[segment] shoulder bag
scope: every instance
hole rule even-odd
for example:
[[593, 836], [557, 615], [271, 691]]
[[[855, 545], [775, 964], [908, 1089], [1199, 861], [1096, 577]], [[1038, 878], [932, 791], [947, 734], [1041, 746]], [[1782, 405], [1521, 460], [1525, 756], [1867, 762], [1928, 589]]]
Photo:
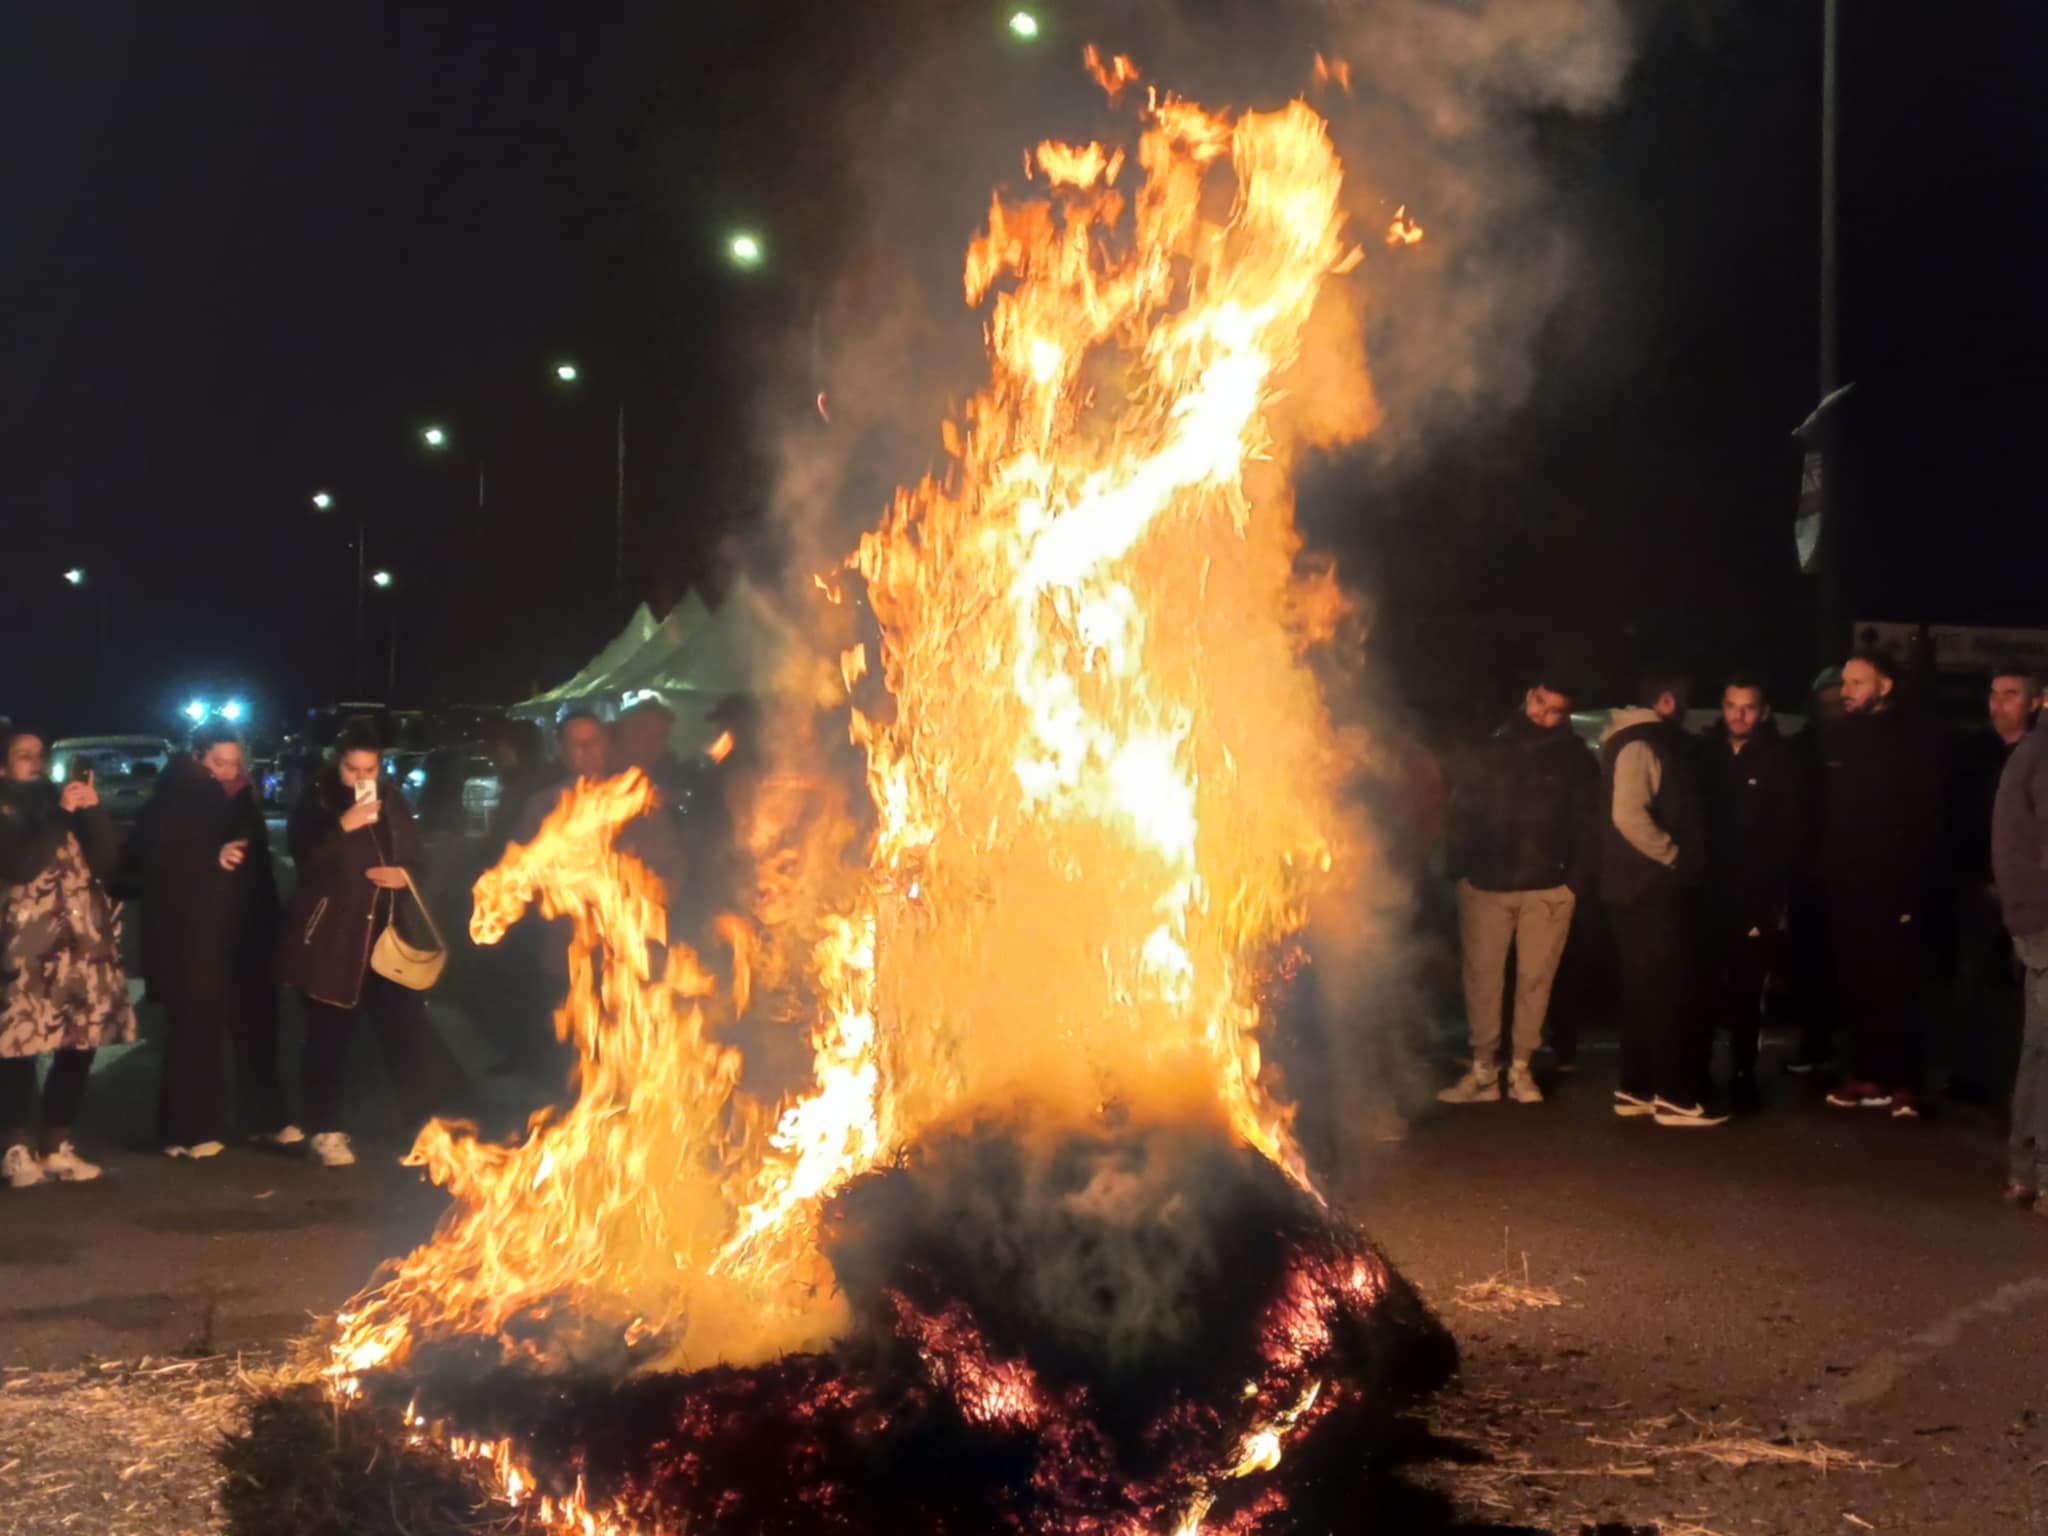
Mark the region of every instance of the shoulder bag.
[[406, 941], [400, 934], [396, 892], [392, 918], [376, 940], [370, 958], [371, 969], [377, 974], [399, 985], [418, 991], [430, 990], [439, 979], [447, 959], [446, 942], [412, 879], [410, 872], [406, 870], [406, 888], [418, 906], [436, 947], [423, 949]]

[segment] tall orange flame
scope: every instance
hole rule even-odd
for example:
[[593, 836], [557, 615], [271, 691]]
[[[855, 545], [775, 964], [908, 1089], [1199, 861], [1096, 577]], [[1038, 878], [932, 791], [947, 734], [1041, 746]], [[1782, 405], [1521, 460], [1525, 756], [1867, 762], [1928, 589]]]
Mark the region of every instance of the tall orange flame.
[[[1286, 1113], [1261, 1079], [1259, 980], [1339, 857], [1338, 750], [1303, 657], [1330, 617], [1324, 593], [1303, 583], [1284, 465], [1286, 382], [1327, 281], [1357, 264], [1339, 213], [1340, 169], [1322, 120], [1303, 103], [1232, 118], [1156, 92], [1144, 109], [1135, 185], [1118, 190], [1125, 154], [1097, 145], [1040, 145], [1043, 201], [995, 202], [964, 267], [968, 303], [986, 306], [991, 378], [949, 430], [947, 475], [906, 490], [846, 564], [866, 580], [893, 719], [850, 715], [876, 813], [864, 874], [851, 897], [830, 895], [815, 858], [766, 861], [752, 921], [720, 924], [738, 984], [723, 989], [667, 932], [665, 891], [617, 842], [654, 796], [638, 774], [570, 791], [537, 836], [478, 881], [472, 936], [491, 943], [528, 908], [573, 920], [569, 994], [558, 1023], [581, 1057], [578, 1102], [510, 1148], [432, 1124], [411, 1154], [459, 1202], [440, 1232], [345, 1313], [330, 1373], [344, 1390], [434, 1333], [480, 1334], [544, 1363], [574, 1352], [578, 1328], [662, 1367], [755, 1361], [829, 1341], [846, 1322], [817, 1238], [822, 1203], [838, 1187], [941, 1127], [1021, 1117], [1055, 1129], [1128, 1121], [1212, 1125], [1302, 1176]], [[742, 1087], [743, 1063], [727, 1032], [800, 934], [815, 1008], [811, 1083], [772, 1111]], [[1277, 1452], [1278, 1426], [1243, 1455], [1246, 1471]], [[858, 648], [839, 656], [849, 689], [871, 663]], [[1093, 60], [1112, 91], [1137, 71]]]

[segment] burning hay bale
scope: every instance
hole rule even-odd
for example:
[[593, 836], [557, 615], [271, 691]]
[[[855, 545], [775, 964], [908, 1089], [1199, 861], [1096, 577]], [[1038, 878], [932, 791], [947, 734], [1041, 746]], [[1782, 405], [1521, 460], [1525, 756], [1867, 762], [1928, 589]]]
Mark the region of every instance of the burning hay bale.
[[[533, 910], [572, 931], [560, 1031], [580, 1055], [577, 1102], [509, 1146], [436, 1121], [411, 1154], [455, 1200], [439, 1231], [339, 1313], [319, 1378], [335, 1398], [335, 1456], [315, 1455], [301, 1404], [273, 1400], [243, 1443], [229, 1496], [239, 1530], [348, 1530], [385, 1504], [406, 1536], [500, 1520], [456, 1517], [464, 1489], [574, 1532], [1175, 1534], [1277, 1532], [1318, 1501], [1344, 1516], [1400, 1405], [1449, 1373], [1449, 1338], [1362, 1235], [1332, 1219], [1315, 1195], [1262, 1045], [1276, 957], [1320, 908], [1372, 885], [1378, 844], [1342, 792], [1354, 754], [1335, 733], [1308, 654], [1333, 638], [1344, 602], [1327, 567], [1301, 561], [1285, 467], [1293, 451], [1368, 431], [1376, 415], [1361, 367], [1315, 368], [1308, 342], [1357, 343], [1358, 306], [1318, 299], [1367, 258], [1346, 232], [1341, 169], [1323, 121], [1305, 102], [1236, 115], [1147, 91], [1137, 152], [1048, 142], [1034, 151], [1032, 200], [996, 202], [964, 265], [968, 302], [988, 309], [989, 380], [944, 434], [951, 468], [903, 491], [846, 561], [876, 632], [839, 655], [847, 687], [874, 662], [887, 710], [847, 705], [837, 733], [863, 746], [873, 815], [862, 865], [838, 867], [852, 825], [794, 841], [832, 856], [789, 861], [770, 796], [740, 815], [756, 878], [724, 937], [732, 965], [707, 965], [669, 930], [667, 891], [619, 834], [660, 807], [642, 775], [580, 785], [477, 883], [471, 937], [490, 944]], [[805, 1002], [810, 1079], [771, 1102], [741, 1050], [760, 980]]]
[[229, 1456], [231, 1529], [409, 1533], [521, 1528], [442, 1445], [518, 1444], [540, 1495], [611, 1513], [622, 1530], [945, 1533], [1179, 1531], [1197, 1510], [1205, 1529], [1252, 1534], [1294, 1528], [1303, 1504], [1386, 1478], [1395, 1415], [1447, 1377], [1455, 1361], [1448, 1335], [1380, 1254], [1260, 1155], [1197, 1132], [1160, 1131], [1047, 1140], [988, 1134], [940, 1138], [903, 1165], [862, 1178], [836, 1202], [827, 1245], [857, 1323], [840, 1347], [755, 1367], [645, 1376], [549, 1378], [477, 1365], [459, 1349], [423, 1351], [401, 1377], [374, 1380], [338, 1416], [290, 1392], [266, 1401]]

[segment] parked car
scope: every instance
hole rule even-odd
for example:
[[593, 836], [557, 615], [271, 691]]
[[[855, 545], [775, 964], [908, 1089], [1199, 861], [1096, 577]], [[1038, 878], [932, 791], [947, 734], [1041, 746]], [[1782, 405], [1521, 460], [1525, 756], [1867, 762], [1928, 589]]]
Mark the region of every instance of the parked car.
[[51, 778], [59, 784], [91, 772], [102, 805], [119, 825], [133, 824], [178, 749], [167, 739], [157, 735], [70, 737], [51, 743]]

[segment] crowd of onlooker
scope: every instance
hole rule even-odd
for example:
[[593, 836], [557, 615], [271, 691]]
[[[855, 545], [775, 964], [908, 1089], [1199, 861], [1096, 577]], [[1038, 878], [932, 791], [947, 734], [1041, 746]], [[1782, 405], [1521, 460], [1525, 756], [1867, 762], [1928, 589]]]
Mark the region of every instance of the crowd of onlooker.
[[[123, 958], [115, 884], [131, 882], [141, 897], [141, 979], [165, 1015], [156, 1138], [170, 1158], [216, 1157], [233, 1134], [339, 1167], [356, 1161], [343, 1096], [357, 1021], [368, 1018], [405, 1123], [414, 1127], [465, 1097], [429, 1059], [425, 997], [446, 955], [421, 892], [433, 805], [415, 811], [390, 775], [374, 722], [353, 721], [304, 785], [284, 827], [292, 880], [283, 881], [241, 737], [222, 721], [202, 725], [166, 771], [125, 839], [102, 805], [89, 767], [53, 781], [46, 737], [32, 729], [8, 728], [0, 790], [0, 1181], [14, 1188], [95, 1179], [102, 1170], [80, 1154], [73, 1135], [97, 1050], [136, 1040], [136, 1013]], [[536, 726], [507, 721], [493, 743], [502, 794], [483, 848], [532, 838], [569, 783], [638, 766], [657, 785], [656, 808], [625, 830], [620, 842], [678, 891], [686, 857], [715, 868], [730, 831], [716, 772], [732, 755], [685, 764], [669, 748], [673, 716], [651, 700], [610, 721], [573, 709], [558, 721], [552, 757]], [[530, 935], [505, 949], [489, 979], [515, 1042], [548, 1035], [565, 973], [561, 936]], [[305, 1022], [294, 1114], [280, 1068], [280, 1004], [295, 996]], [[713, 722], [741, 727], [747, 712], [736, 700]]]
[[[1816, 679], [1801, 732], [1783, 733], [1764, 686], [1749, 674], [1727, 679], [1711, 728], [1687, 731], [1688, 680], [1653, 668], [1588, 749], [1571, 677], [1543, 671], [1508, 720], [1452, 772], [1443, 839], [1454, 895], [1471, 1066], [1437, 1096], [1446, 1103], [1541, 1102], [1537, 1052], [1572, 1070], [1584, 998], [1552, 1010], [1559, 970], [1598, 939], [1612, 958], [1595, 990], [1612, 999], [1621, 1047], [1614, 1113], [1672, 1128], [1710, 1128], [1756, 1108], [1766, 1012], [1792, 1022], [1789, 1073], [1829, 1073], [1828, 1104], [1914, 1120], [1930, 1109], [1930, 1056], [1957, 1071], [1967, 1031], [2017, 1033], [2009, 1198], [2048, 1214], [2048, 730], [2037, 731], [2043, 680], [2023, 664], [1992, 669], [1984, 721], [1957, 750], [1906, 705], [1901, 672], [1883, 652], [1864, 651]], [[457, 1097], [422, 1058], [436, 933], [420, 893], [436, 805], [408, 806], [370, 721], [354, 722], [307, 779], [284, 828], [293, 879], [282, 882], [243, 744], [227, 724], [205, 724], [164, 774], [124, 846], [86, 770], [53, 783], [43, 736], [9, 731], [0, 807], [0, 1172], [11, 1186], [95, 1178], [72, 1138], [95, 1053], [137, 1034], [109, 880], [125, 867], [141, 893], [143, 981], [166, 1013], [156, 1132], [168, 1156], [207, 1159], [238, 1133], [337, 1166], [354, 1161], [342, 1090], [356, 1021], [368, 1017], [406, 1123], [416, 1125]], [[678, 896], [671, 929], [690, 934], [713, 919], [690, 904], [739, 885], [735, 796], [748, 779], [759, 722], [737, 697], [710, 718], [724, 732], [710, 755], [677, 758], [669, 711], [650, 700], [609, 721], [576, 709], [558, 719], [551, 752], [536, 726], [506, 723], [492, 745], [501, 792], [482, 851], [531, 839], [568, 784], [639, 767], [656, 787], [655, 806], [620, 837]], [[505, 1041], [546, 1041], [566, 977], [566, 937], [534, 922], [517, 929], [483, 976], [487, 1005]], [[306, 1020], [294, 1112], [280, 1072], [279, 995], [296, 995]], [[1921, 982], [1933, 955], [1945, 956], [1960, 1002], [1931, 1030]], [[1436, 839], [1397, 815], [1388, 857], [1418, 876]], [[1392, 792], [1414, 802], [1435, 761], [1419, 750]], [[1725, 1035], [1726, 1077], [1711, 1069]]]
[[[1929, 1109], [1929, 1053], [1958, 1060], [1956, 1030], [1994, 1029], [2005, 996], [2021, 1046], [2012, 1100], [2010, 1199], [2048, 1213], [2048, 730], [2036, 731], [2043, 681], [2029, 665], [1997, 666], [1989, 675], [1985, 725], [1948, 748], [1902, 699], [1902, 672], [1884, 652], [1863, 651], [1817, 678], [1803, 732], [1782, 734], [1763, 684], [1748, 674], [1728, 679], [1711, 729], [1687, 732], [1688, 681], [1674, 672], [1647, 671], [1633, 706], [1612, 712], [1594, 756], [1573, 729], [1574, 682], [1545, 673], [1453, 784], [1447, 828], [1473, 1062], [1438, 1098], [1452, 1104], [1544, 1098], [1530, 1062], [1546, 1042], [1564, 1069], [1573, 1066], [1575, 1020], [1546, 1018], [1561, 960], [1596, 902], [1611, 946], [1621, 1062], [1613, 1112], [1673, 1128], [1709, 1128], [1758, 1106], [1760, 1041], [1767, 1005], [1795, 1022], [1798, 1044], [1786, 1070], [1800, 1075], [1837, 1069], [1827, 1103], [1915, 1120]], [[1921, 981], [1934, 953], [1951, 961], [1961, 1004], [1932, 1029]], [[1724, 1034], [1729, 1066], [1718, 1089], [1710, 1067]]]

